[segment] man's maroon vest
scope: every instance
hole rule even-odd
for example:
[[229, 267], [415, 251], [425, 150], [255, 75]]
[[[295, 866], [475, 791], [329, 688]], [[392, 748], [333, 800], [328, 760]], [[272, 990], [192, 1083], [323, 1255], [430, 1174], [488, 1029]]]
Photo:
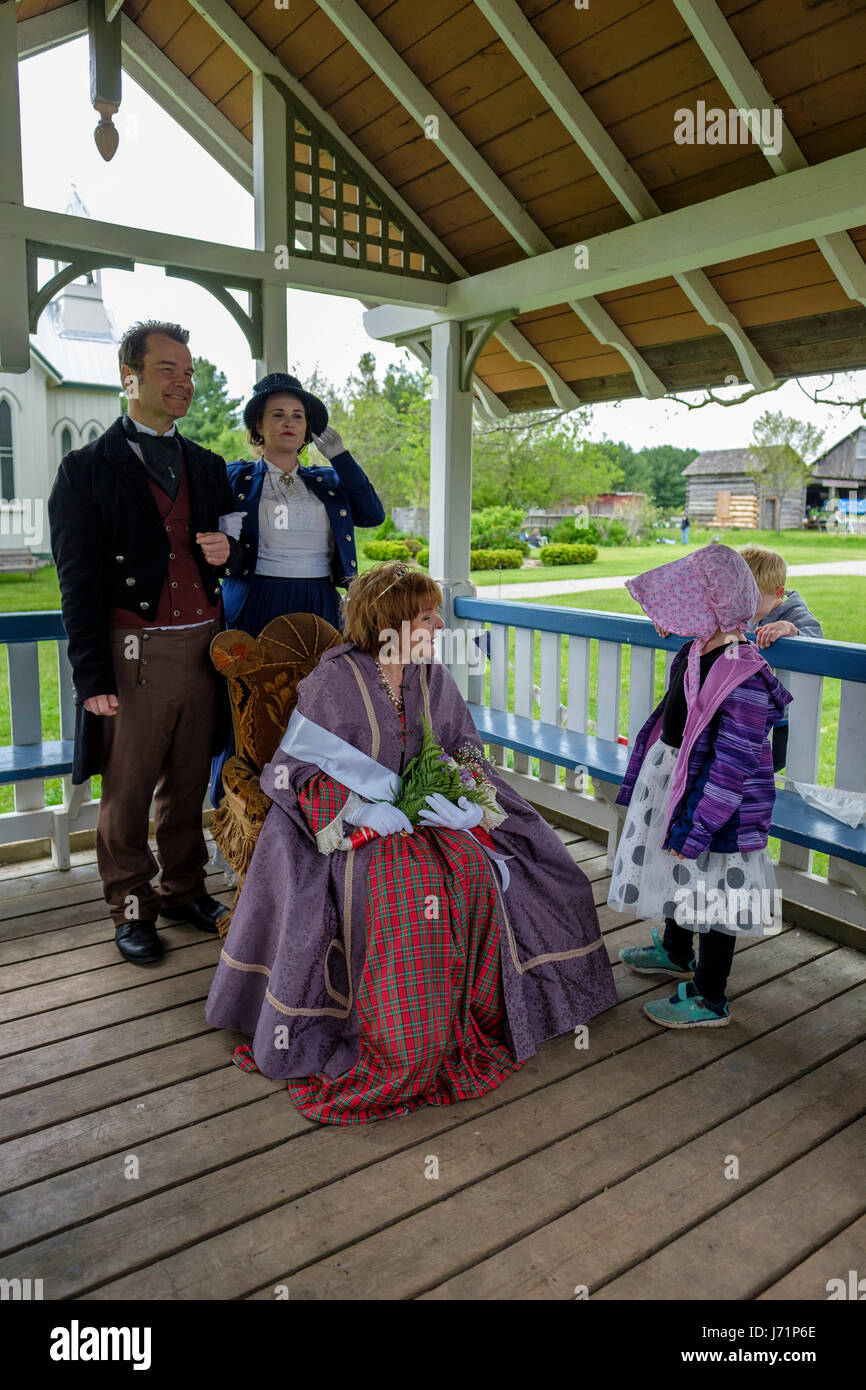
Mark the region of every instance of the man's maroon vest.
[[186, 465], [184, 461], [181, 468], [180, 484], [174, 502], [149, 475], [147, 481], [163, 522], [171, 547], [166, 575], [155, 614], [145, 616], [135, 611], [117, 607], [110, 609], [109, 628], [135, 628], [180, 626], [204, 622], [221, 616], [221, 599], [211, 600], [205, 587], [194, 554], [195, 538], [190, 533], [190, 498]]

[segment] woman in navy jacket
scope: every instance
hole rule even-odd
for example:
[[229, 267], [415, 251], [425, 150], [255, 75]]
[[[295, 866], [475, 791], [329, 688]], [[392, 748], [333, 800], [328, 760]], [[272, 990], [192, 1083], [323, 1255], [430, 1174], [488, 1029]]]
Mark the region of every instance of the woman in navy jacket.
[[[257, 383], [243, 411], [250, 440], [262, 452], [258, 461], [228, 463], [227, 472], [236, 510], [225, 522], [244, 549], [246, 560], [222, 585], [226, 628], [241, 628], [256, 637], [272, 618], [295, 611], [317, 614], [339, 629], [342, 625], [340, 596], [336, 585], [347, 586], [358, 574], [354, 527], [376, 527], [385, 519], [384, 507], [367, 477], [329, 423], [325, 403], [304, 389], [294, 376], [273, 372]], [[211, 795], [214, 806], [222, 799], [221, 768], [231, 749], [214, 760]], [[325, 465], [302, 466], [300, 459], [311, 439], [328, 461]]]
[[[379, 526], [386, 514], [374, 488], [335, 430], [328, 427], [328, 412], [323, 402], [302, 388], [296, 377], [274, 372], [257, 383], [243, 413], [251, 442], [263, 453], [257, 461], [228, 463], [227, 470], [237, 512], [242, 514], [239, 535], [249, 563], [222, 584], [227, 627], [241, 627], [255, 637], [272, 618], [291, 612], [311, 611], [340, 628], [340, 599], [335, 586], [346, 586], [358, 573], [354, 528]], [[303, 467], [300, 457], [312, 439], [329, 464]]]

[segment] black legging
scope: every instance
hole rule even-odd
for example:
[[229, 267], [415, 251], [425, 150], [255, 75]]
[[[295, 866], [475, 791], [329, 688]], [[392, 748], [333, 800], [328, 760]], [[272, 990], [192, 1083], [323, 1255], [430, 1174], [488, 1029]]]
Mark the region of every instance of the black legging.
[[[736, 937], [732, 934], [711, 929], [700, 933], [697, 967], [694, 976], [694, 985], [699, 994], [713, 1004], [720, 1004], [725, 998], [725, 989], [732, 963]], [[678, 925], [674, 919], [666, 918], [662, 944], [673, 961], [687, 966], [693, 954], [693, 932]]]

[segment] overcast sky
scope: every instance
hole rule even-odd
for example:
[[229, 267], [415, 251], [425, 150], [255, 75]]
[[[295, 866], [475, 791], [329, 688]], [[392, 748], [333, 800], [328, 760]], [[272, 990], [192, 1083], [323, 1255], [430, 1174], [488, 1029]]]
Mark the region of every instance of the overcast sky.
[[[29, 205], [64, 212], [73, 182], [93, 218], [235, 245], [253, 246], [253, 199], [124, 73], [122, 109], [114, 122], [120, 133], [120, 149], [109, 164], [96, 151], [92, 133], [98, 118], [90, 104], [87, 41], [83, 38], [26, 61], [20, 67], [25, 199]], [[735, 407], [708, 406], [696, 412], [676, 403], [639, 400], [593, 408], [590, 437], [621, 439], [637, 448], [664, 443], [707, 449], [747, 446], [754, 420], [766, 407], [810, 420], [825, 431], [825, 448], [859, 424], [859, 413], [843, 409], [815, 408], [793, 381], [775, 392]], [[244, 337], [229, 315], [204, 290], [180, 280], [167, 279], [159, 269], [139, 266], [134, 273], [103, 271], [104, 298], [120, 330], [136, 319], [152, 317], [179, 320], [190, 329], [193, 353], [211, 358], [226, 372], [233, 395], [247, 396], [253, 382], [253, 367]], [[344, 384], [364, 351], [374, 352], [381, 376], [393, 361], [417, 362], [401, 350], [370, 340], [363, 327], [361, 303], [335, 296], [289, 291], [289, 359], [303, 381], [317, 368], [336, 385]], [[830, 395], [845, 399], [866, 393], [866, 371], [838, 378]]]

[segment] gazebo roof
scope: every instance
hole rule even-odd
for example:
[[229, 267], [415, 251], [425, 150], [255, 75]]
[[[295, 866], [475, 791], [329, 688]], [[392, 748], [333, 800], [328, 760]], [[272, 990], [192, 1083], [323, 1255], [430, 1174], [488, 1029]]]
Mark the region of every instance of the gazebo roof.
[[[473, 365], [477, 380], [507, 409], [662, 395], [736, 380], [766, 386], [775, 378], [866, 366], [866, 91], [861, 60], [866, 47], [866, 9], [860, 0], [787, 0], [783, 6], [768, 0], [609, 0], [583, 8], [549, 0], [293, 0], [286, 9], [266, 0], [127, 0], [121, 17], [124, 66], [249, 188], [252, 178], [253, 73], [266, 72], [301, 104], [294, 129], [294, 191], [301, 202], [324, 177], [308, 147], [329, 151], [375, 174], [405, 237], [418, 238], [411, 273], [447, 286], [446, 305], [371, 309], [366, 324], [374, 336], [415, 344], [436, 317], [500, 319]], [[770, 120], [776, 102], [778, 140], [755, 143], [677, 143], [681, 111], [764, 107]], [[17, 14], [33, 34], [20, 51], [38, 51], [40, 33], [86, 30], [85, 0], [20, 0]], [[403, 253], [361, 246], [362, 264]], [[321, 212], [322, 225], [347, 216], [339, 201]]]

